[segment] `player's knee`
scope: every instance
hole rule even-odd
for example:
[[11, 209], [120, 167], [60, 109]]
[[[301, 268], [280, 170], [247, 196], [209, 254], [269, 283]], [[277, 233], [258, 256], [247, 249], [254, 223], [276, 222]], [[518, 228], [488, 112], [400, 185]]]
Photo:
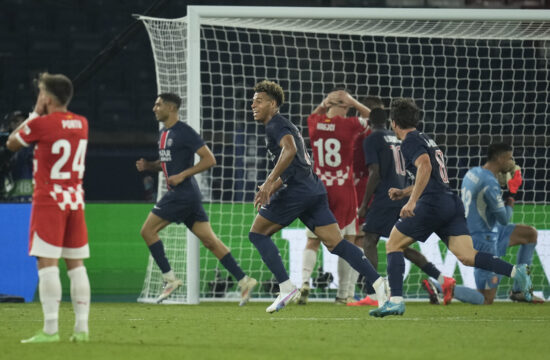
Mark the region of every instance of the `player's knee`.
[[205, 237], [200, 239], [203, 244], [208, 250], [212, 251], [216, 249], [219, 241], [220, 240], [215, 237]]
[[529, 243], [531, 243], [536, 244], [537, 242], [538, 237], [538, 233], [536, 229], [533, 227], [529, 226], [528, 228], [527, 226], [527, 233], [526, 231], [528, 242]]

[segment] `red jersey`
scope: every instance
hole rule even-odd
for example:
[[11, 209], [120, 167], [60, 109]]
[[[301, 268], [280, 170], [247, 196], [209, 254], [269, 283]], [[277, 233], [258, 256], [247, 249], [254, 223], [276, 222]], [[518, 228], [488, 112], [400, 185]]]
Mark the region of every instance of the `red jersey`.
[[329, 205], [337, 220], [340, 229], [348, 225], [356, 218], [357, 204], [353, 176], [353, 149], [354, 139], [364, 128], [364, 124], [356, 117], [343, 117], [337, 116], [329, 119], [325, 114], [313, 114], [308, 117], [308, 127], [311, 146], [313, 151], [315, 172], [323, 182], [327, 190], [329, 199]]
[[88, 123], [85, 117], [69, 112], [57, 112], [31, 119], [16, 135], [17, 139], [25, 146], [36, 144], [34, 151], [33, 172], [34, 191], [33, 198], [33, 203], [45, 203], [55, 201], [63, 211], [69, 205], [69, 210], [75, 210], [84, 206], [82, 183], [85, 167], [85, 157], [88, 139]]

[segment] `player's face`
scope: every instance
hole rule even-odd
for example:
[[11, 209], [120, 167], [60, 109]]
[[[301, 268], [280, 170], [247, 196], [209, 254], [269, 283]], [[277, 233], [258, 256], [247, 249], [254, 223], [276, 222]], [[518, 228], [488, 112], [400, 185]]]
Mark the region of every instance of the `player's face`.
[[273, 115], [276, 111], [276, 101], [272, 99], [264, 92], [258, 92], [254, 94], [252, 103], [251, 107], [253, 112], [254, 120], [261, 122], [266, 122], [270, 120]]
[[169, 115], [170, 110], [169, 105], [170, 104], [166, 103], [160, 97], [158, 98], [157, 98], [152, 109], [155, 114], [156, 119], [161, 122], [163, 122], [167, 120]]
[[498, 157], [498, 159], [500, 167], [500, 171], [503, 172], [511, 171], [514, 167], [515, 163], [513, 157], [513, 153], [512, 151], [508, 151], [503, 153]]

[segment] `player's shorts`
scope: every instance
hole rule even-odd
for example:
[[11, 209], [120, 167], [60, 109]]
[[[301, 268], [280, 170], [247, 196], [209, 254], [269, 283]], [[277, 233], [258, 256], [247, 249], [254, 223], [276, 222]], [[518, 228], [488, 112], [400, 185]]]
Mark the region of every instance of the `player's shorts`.
[[466, 221], [464, 207], [462, 201], [454, 193], [447, 193], [424, 195], [419, 199], [414, 210], [416, 216], [405, 218], [399, 218], [395, 224], [398, 230], [402, 233], [416, 241], [424, 242], [432, 233], [436, 233], [444, 243], [448, 245], [448, 236], [470, 235]]
[[[340, 232], [342, 236], [342, 237], [347, 236], [356, 236], [357, 234], [356, 228], [357, 230], [356, 220], [354, 219], [351, 223], [347, 225], [343, 228], [340, 228]], [[314, 233], [308, 228], [306, 228], [306, 234], [307, 238], [317, 239], [317, 235]]]
[[209, 219], [204, 209], [199, 196], [192, 198], [186, 197], [175, 191], [168, 191], [154, 207], [151, 212], [164, 220], [174, 223], [184, 223], [190, 230], [195, 222], [207, 222]]
[[[505, 226], [497, 225], [498, 232], [486, 233], [476, 233], [472, 234], [472, 237], [474, 248], [479, 251], [484, 252], [500, 257], [505, 255], [510, 242], [510, 236], [516, 226], [515, 224], [509, 224]], [[493, 272], [478, 268], [474, 268], [474, 276], [477, 289], [482, 290], [496, 288], [499, 284], [502, 276]]]
[[380, 235], [385, 237], [389, 237], [389, 235], [396, 222], [399, 218], [401, 207], [376, 206], [376, 204], [372, 204], [365, 218], [365, 222], [363, 226], [363, 231], [366, 233], [372, 233]]
[[30, 229], [29, 256], [58, 259], [60, 258], [73, 259], [82, 259], [89, 258], [88, 236], [84, 213], [82, 208], [75, 210], [66, 209], [62, 210], [57, 203], [53, 202], [33, 203], [31, 212]]
[[304, 196], [303, 193], [293, 191], [288, 187], [284, 187], [273, 195], [270, 199], [270, 203], [261, 207], [259, 213], [263, 217], [272, 222], [283, 226], [287, 226], [293, 222], [298, 217], [309, 229], [313, 230], [318, 226], [323, 226], [338, 222], [329, 208], [327, 195], [323, 194], [308, 196]]

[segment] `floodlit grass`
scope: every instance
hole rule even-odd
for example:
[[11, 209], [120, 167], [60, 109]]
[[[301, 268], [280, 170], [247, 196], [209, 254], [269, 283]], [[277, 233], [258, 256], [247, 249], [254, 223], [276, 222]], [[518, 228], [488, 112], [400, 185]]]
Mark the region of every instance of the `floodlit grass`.
[[19, 344], [20, 340], [31, 336], [42, 327], [42, 311], [39, 303], [25, 304], [0, 304], [0, 359], [133, 359], [280, 359], [530, 359], [548, 359], [550, 348], [550, 305], [499, 303], [489, 306], [477, 306], [455, 303], [448, 306], [435, 306], [424, 303], [408, 303], [405, 315], [380, 319], [369, 317], [367, 307], [358, 308], [335, 305], [331, 303], [312, 303], [305, 306], [292, 305], [275, 314], [265, 314], [266, 303], [251, 303], [241, 308], [234, 303], [203, 303], [197, 306], [175, 305], [153, 305], [130, 303], [93, 303], [90, 316], [91, 342], [86, 344], [69, 344], [68, 339], [72, 331], [73, 317], [71, 303], [62, 303], [60, 314], [60, 330], [61, 342], [56, 344]]

